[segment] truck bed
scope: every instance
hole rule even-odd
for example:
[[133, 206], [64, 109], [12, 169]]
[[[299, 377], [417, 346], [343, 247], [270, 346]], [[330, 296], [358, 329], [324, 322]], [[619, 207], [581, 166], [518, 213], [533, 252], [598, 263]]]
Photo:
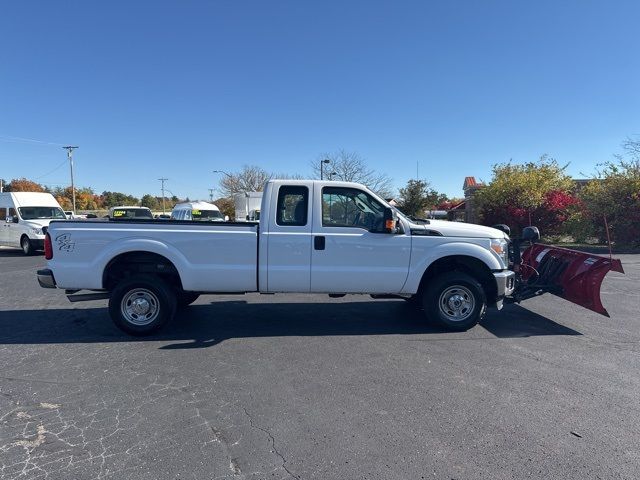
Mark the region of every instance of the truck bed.
[[57, 287], [69, 289], [104, 289], [103, 273], [108, 264], [124, 254], [137, 251], [149, 252], [164, 257], [174, 265], [179, 274], [184, 290], [202, 292], [244, 292], [257, 290], [258, 238], [258, 224], [246, 222], [211, 222], [164, 220], [127, 220], [110, 221], [70, 220], [51, 222], [48, 232], [51, 239], [53, 257], [48, 263], [55, 273]]

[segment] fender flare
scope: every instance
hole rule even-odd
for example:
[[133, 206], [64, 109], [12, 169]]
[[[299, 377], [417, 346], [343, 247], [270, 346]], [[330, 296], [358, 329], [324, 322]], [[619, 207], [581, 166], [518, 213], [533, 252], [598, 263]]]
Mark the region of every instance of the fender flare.
[[472, 258], [481, 262], [490, 270], [503, 270], [504, 268], [502, 264], [491, 251], [476, 244], [460, 241], [456, 241], [428, 247], [424, 250], [428, 253], [416, 263], [412, 263], [407, 279], [403, 288], [402, 293], [413, 294], [417, 293], [422, 279], [429, 268], [432, 264], [441, 259], [447, 257], [467, 257]]

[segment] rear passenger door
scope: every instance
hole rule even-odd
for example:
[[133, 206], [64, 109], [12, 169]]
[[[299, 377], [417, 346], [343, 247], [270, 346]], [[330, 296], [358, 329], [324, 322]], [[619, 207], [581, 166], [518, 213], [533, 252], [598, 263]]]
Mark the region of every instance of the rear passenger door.
[[263, 231], [261, 235], [266, 235], [268, 239], [267, 260], [267, 285], [265, 291], [274, 292], [310, 292], [310, 287], [312, 206], [313, 182], [301, 182], [294, 185], [280, 185], [272, 190], [271, 204], [276, 206], [275, 215], [270, 217], [268, 223], [268, 231]]

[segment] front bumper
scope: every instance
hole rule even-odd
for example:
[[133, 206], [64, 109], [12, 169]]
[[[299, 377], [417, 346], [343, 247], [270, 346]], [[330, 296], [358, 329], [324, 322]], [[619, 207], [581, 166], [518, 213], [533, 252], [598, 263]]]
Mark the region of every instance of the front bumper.
[[43, 288], [56, 288], [56, 283], [54, 278], [53, 273], [50, 269], [43, 269], [37, 271], [37, 278], [39, 285]]
[[505, 271], [493, 272], [496, 281], [497, 291], [497, 300], [502, 300], [506, 296], [510, 296], [513, 292], [515, 288], [515, 272], [508, 270], [503, 270]]

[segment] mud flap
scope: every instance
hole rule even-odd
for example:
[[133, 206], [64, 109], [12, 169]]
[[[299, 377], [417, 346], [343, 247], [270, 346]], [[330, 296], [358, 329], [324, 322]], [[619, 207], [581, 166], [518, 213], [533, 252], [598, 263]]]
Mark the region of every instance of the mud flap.
[[522, 262], [520, 266], [521, 280], [520, 290], [521, 299], [528, 298], [544, 292], [549, 292], [576, 304], [608, 317], [608, 313], [602, 304], [600, 297], [600, 291], [602, 282], [607, 273], [611, 270], [624, 273], [620, 260], [582, 252], [574, 250], [540, 244], [534, 244], [522, 253]]

